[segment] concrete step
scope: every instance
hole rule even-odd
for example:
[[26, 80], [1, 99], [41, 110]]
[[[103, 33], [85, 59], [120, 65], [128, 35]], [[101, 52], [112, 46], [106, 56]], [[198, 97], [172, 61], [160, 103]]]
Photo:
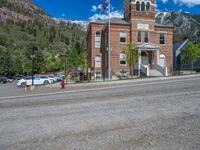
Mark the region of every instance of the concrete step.
[[154, 69], [150, 69], [149, 72], [150, 70], [149, 75], [150, 76], [163, 76], [163, 74], [161, 74], [158, 70]]

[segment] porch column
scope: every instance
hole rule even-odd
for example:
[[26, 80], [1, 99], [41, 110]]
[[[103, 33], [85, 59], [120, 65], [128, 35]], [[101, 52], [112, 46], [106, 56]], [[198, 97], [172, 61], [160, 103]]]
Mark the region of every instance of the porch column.
[[157, 50], [157, 63], [159, 66], [159, 56], [160, 58], [159, 50]]
[[140, 77], [141, 64], [141, 50], [138, 50], [138, 76]]

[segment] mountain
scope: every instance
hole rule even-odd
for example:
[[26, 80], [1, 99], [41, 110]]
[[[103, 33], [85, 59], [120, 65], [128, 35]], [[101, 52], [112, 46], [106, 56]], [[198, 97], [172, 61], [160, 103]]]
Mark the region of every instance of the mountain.
[[81, 30], [86, 31], [89, 23], [89, 21], [74, 20], [69, 20], [54, 18], [55, 23], [59, 25], [60, 23], [60, 25], [63, 24], [61, 25], [72, 26], [76, 26], [80, 28]]
[[0, 19], [1, 23], [3, 21], [9, 20], [18, 21], [23, 21], [34, 20], [36, 19], [45, 21], [50, 22], [54, 20], [50, 17], [49, 17], [47, 13], [37, 5], [30, 0], [0, 0]]
[[23, 74], [30, 75], [31, 71], [31, 58], [33, 47], [35, 50], [35, 73], [47, 72], [63, 71], [64, 64], [63, 60], [59, 57], [62, 54], [68, 54], [68, 58], [65, 63], [70, 67], [79, 67], [81, 60], [79, 59], [80, 55], [82, 59], [86, 56], [82, 54], [85, 53], [86, 46], [85, 32], [83, 28], [84, 22], [74, 21], [57, 21], [50, 16], [42, 9], [30, 0], [0, 0], [0, 75], [5, 75], [11, 77], [17, 74]]
[[187, 13], [177, 12], [161, 12], [156, 15], [156, 22], [165, 25], [173, 25], [174, 27], [175, 32], [174, 33], [174, 42], [183, 40], [184, 38], [188, 38], [194, 40], [200, 40], [200, 15], [196, 15]]

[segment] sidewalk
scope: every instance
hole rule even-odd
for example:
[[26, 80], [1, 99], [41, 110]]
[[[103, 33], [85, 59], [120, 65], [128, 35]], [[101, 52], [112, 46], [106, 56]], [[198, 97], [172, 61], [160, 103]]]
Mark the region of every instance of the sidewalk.
[[[200, 77], [200, 74], [195, 74], [193, 75], [189, 75], [175, 76], [163, 77], [159, 77], [143, 78], [137, 78], [122, 80], [115, 80], [107, 81], [109, 80], [105, 81], [91, 81], [88, 83], [89, 82], [77, 83], [70, 83], [65, 86], [68, 87], [79, 87], [88, 86], [103, 85], [118, 84], [135, 83], [147, 81], [152, 81], [165, 80], [178, 79], [187, 78], [196, 77]], [[60, 83], [54, 83], [56, 84], [48, 85], [45, 87], [50, 87], [54, 88], [56, 87], [60, 87]]]

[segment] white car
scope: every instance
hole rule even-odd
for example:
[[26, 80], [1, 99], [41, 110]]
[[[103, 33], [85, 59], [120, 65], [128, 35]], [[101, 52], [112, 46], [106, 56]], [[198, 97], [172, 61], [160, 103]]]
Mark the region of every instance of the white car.
[[[34, 85], [45, 85], [51, 83], [51, 81], [47, 78], [33, 77], [34, 79]], [[33, 85], [32, 84], [32, 77], [26, 77], [22, 79], [17, 82], [17, 86], [22, 87], [24, 87], [27, 82], [27, 86]]]
[[58, 81], [58, 79], [53, 75], [48, 75], [48, 76], [51, 81], [52, 79], [54, 83]]
[[50, 84], [54, 83], [54, 79], [53, 79], [48, 76], [44, 75], [39, 75], [41, 76], [37, 76], [42, 79], [48, 79]]

